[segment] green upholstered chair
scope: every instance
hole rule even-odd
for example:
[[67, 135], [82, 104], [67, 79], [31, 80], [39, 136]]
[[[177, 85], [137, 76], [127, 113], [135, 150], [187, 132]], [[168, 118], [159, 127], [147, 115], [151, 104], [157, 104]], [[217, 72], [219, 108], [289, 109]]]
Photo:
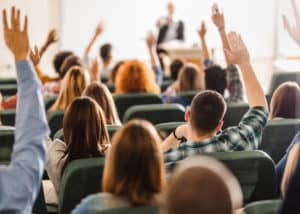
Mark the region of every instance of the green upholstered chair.
[[64, 110], [56, 110], [58, 111], [49, 112], [47, 116], [48, 117], [48, 121], [49, 127], [51, 131], [51, 132], [50, 136], [53, 137], [57, 131], [61, 129], [63, 126], [63, 120], [64, 114]]
[[160, 211], [159, 207], [151, 206], [145, 206], [143, 207], [133, 207], [123, 208], [109, 209], [101, 211], [89, 213], [92, 214], [159, 214], [160, 212]]
[[249, 109], [249, 105], [246, 103], [238, 103], [236, 104], [230, 104], [227, 106], [227, 110], [224, 117], [223, 122], [224, 120], [223, 128], [227, 128], [233, 126], [237, 126], [244, 115]]
[[125, 117], [124, 116], [125, 113], [130, 107], [138, 105], [151, 104], [162, 104], [163, 102], [159, 95], [150, 93], [127, 93], [125, 94], [120, 94], [116, 95], [113, 97], [115, 102], [118, 113], [121, 120]]
[[182, 122], [186, 121], [184, 119], [185, 109], [182, 105], [176, 104], [153, 104], [151, 105], [144, 105], [134, 106], [128, 109], [125, 114], [124, 118], [124, 122], [126, 122], [133, 119], [143, 119], [148, 121], [154, 124], [155, 125], [156, 124], [168, 122]]
[[288, 81], [292, 81], [297, 82], [300, 86], [300, 72], [277, 72], [273, 74], [270, 86], [269, 93], [271, 96], [275, 90], [276, 90], [279, 85], [283, 83]]
[[300, 120], [298, 119], [274, 119], [276, 120], [269, 121], [263, 133], [262, 138], [261, 144], [259, 145], [259, 149], [264, 151], [269, 154], [276, 164], [282, 157], [283, 157], [286, 152], [287, 149], [295, 135], [297, 134], [300, 129]]
[[17, 92], [17, 84], [0, 84], [0, 91], [3, 96], [11, 96], [16, 94]]
[[49, 110], [51, 107], [55, 102], [57, 98], [57, 96], [50, 96], [52, 97], [47, 97], [45, 100], [45, 106], [46, 110]]
[[14, 130], [0, 130], [0, 161], [3, 162], [9, 162], [11, 157], [14, 141]]
[[167, 123], [161, 123], [156, 125], [155, 127], [158, 132], [160, 135], [162, 139], [164, 139], [170, 135], [174, 129], [181, 125], [185, 124], [185, 122], [169, 122]]
[[267, 201], [263, 201], [255, 202], [251, 203], [245, 206], [244, 211], [245, 214], [277, 214], [282, 202], [281, 200], [265, 200]]
[[59, 199], [59, 213], [64, 214], [68, 214], [74, 209], [76, 205], [80, 203], [82, 199], [89, 195], [96, 193], [101, 192], [101, 187], [102, 177], [104, 165], [104, 158], [92, 158], [88, 159], [75, 160], [68, 164], [63, 174], [60, 186]]
[[0, 117], [3, 125], [10, 126], [15, 126], [15, 122], [16, 112], [15, 110], [10, 109], [8, 110], [1, 110], [0, 113]]

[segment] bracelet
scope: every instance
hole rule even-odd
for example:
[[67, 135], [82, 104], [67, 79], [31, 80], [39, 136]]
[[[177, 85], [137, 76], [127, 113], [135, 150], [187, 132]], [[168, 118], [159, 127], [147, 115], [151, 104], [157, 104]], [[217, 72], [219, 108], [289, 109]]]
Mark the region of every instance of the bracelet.
[[175, 133], [177, 128], [175, 128], [172, 132], [173, 136], [179, 141], [183, 140], [182, 139], [182, 137], [180, 138], [175, 134], [177, 133]]

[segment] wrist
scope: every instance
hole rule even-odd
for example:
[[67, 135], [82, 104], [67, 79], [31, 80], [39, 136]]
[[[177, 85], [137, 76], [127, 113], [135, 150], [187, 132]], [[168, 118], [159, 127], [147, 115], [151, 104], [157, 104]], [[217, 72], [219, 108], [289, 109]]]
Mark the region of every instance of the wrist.
[[27, 59], [27, 55], [29, 54], [25, 53], [22, 53], [24, 54], [16, 54], [14, 55], [16, 63], [18, 61], [26, 60]]
[[218, 31], [221, 32], [225, 32], [225, 26], [220, 26], [219, 28], [218, 26]]
[[237, 64], [241, 69], [242, 70], [246, 69], [252, 66], [250, 62], [251, 61], [247, 61], [245, 62], [244, 62]]

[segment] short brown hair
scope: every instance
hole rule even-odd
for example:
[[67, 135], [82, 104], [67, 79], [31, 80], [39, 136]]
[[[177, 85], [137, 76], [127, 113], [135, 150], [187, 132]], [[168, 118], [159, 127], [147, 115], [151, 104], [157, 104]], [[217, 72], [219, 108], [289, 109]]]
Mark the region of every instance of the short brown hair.
[[120, 124], [120, 120], [119, 120], [114, 101], [110, 92], [104, 84], [100, 84], [99, 82], [93, 82], [84, 90], [83, 95], [89, 97], [90, 97], [96, 101], [102, 109], [105, 115], [107, 123], [110, 124]]
[[155, 203], [155, 197], [159, 194], [163, 193], [166, 181], [164, 164], [163, 163], [162, 152], [160, 149], [160, 143], [161, 141], [157, 132], [153, 126], [148, 121], [132, 120], [115, 134], [112, 140], [112, 147], [105, 163], [102, 187], [103, 191], [113, 194], [113, 195], [127, 198], [132, 205], [149, 205]]
[[64, 116], [63, 123], [63, 130], [65, 142], [67, 146], [65, 153], [66, 159], [63, 170], [67, 164], [73, 160], [87, 158], [95, 157], [104, 156], [104, 152], [110, 143], [109, 138], [108, 132], [106, 126], [106, 122], [105, 117], [100, 106], [96, 102], [90, 98], [86, 97], [75, 99], [67, 109]]
[[224, 115], [226, 111], [226, 104], [224, 99], [222, 95], [217, 92], [208, 90], [207, 90], [197, 94], [194, 98], [191, 105], [190, 114], [190, 119], [191, 125], [195, 130], [206, 133], [213, 131], [218, 125], [219, 122], [223, 120]]
[[190, 91], [199, 90], [203, 88], [203, 81], [204, 83], [203, 74], [199, 72], [198, 66], [190, 63], [186, 65], [180, 70], [178, 77], [179, 87], [179, 91]]
[[277, 117], [282, 118], [288, 118], [293, 119], [300, 118], [300, 108], [299, 110], [300, 104], [300, 90], [299, 85], [295, 82], [286, 82], [282, 84], [275, 90], [271, 100], [270, 111], [270, 119], [273, 119]]

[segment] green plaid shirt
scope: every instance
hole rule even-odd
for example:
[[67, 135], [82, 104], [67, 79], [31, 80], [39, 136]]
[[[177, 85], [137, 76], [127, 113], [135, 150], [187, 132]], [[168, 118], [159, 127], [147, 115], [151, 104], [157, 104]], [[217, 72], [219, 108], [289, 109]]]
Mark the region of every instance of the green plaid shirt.
[[238, 126], [234, 127], [230, 127], [224, 130], [219, 134], [209, 139], [199, 142], [184, 142], [180, 144], [178, 148], [172, 149], [165, 153], [164, 158], [166, 163], [179, 161], [191, 156], [193, 156], [202, 153], [221, 152], [238, 151], [249, 150], [253, 150], [257, 149], [261, 139], [264, 128], [266, 125], [268, 117], [268, 112], [262, 107], [256, 107], [250, 109], [243, 117], [241, 121]]

